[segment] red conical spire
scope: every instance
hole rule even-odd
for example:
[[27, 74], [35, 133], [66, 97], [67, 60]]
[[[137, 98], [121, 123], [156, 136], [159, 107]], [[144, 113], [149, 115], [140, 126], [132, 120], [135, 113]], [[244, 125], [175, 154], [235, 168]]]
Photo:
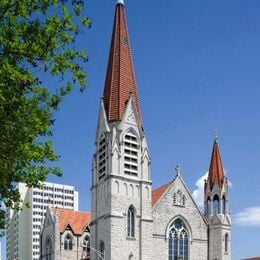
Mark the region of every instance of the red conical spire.
[[208, 179], [211, 189], [217, 180], [219, 187], [222, 187], [224, 180], [224, 173], [221, 158], [219, 149], [218, 144], [217, 137], [216, 135], [214, 142], [211, 160], [209, 171]]
[[107, 118], [109, 122], [121, 120], [126, 107], [126, 105], [131, 93], [133, 94], [135, 104], [138, 117], [139, 123], [142, 124], [141, 113], [138, 99], [137, 90], [132, 60], [130, 44], [127, 27], [126, 19], [125, 8], [122, 1], [118, 1], [116, 6], [112, 38], [111, 42], [109, 59], [108, 63], [107, 72], [105, 83], [104, 94], [104, 104], [107, 115]]

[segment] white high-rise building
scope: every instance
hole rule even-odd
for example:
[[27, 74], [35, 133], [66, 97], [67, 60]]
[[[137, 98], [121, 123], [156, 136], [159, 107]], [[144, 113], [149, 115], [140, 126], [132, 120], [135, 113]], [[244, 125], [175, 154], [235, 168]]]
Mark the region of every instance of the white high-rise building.
[[[42, 188], [29, 188], [23, 183], [18, 183], [18, 188], [23, 202], [22, 211], [16, 212], [12, 210], [7, 210], [7, 215], [8, 219], [7, 228], [6, 254], [7, 260], [12, 260], [16, 259], [23, 260], [35, 260], [39, 259], [40, 253], [40, 232], [42, 223], [45, 215], [46, 209], [48, 206], [66, 209], [78, 210], [78, 193], [73, 186], [45, 182]], [[26, 203], [30, 205], [30, 208], [26, 207]]]

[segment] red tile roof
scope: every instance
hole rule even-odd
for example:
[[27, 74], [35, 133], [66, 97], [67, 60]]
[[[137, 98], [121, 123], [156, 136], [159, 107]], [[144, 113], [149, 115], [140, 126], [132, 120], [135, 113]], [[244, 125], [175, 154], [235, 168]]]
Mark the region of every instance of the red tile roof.
[[170, 185], [173, 182], [168, 182], [170, 183], [165, 184], [162, 186], [158, 188], [153, 191], [152, 192], [152, 208], [161, 197]]
[[52, 212], [59, 217], [59, 228], [61, 233], [63, 233], [67, 226], [69, 225], [75, 234], [78, 235], [82, 234], [85, 230], [86, 228], [89, 224], [91, 220], [91, 213], [89, 212], [84, 212], [69, 210], [65, 209], [51, 208]]
[[142, 125], [141, 112], [138, 97], [133, 65], [129, 38], [126, 19], [125, 8], [123, 4], [117, 4], [116, 7], [110, 51], [104, 90], [104, 103], [107, 115], [108, 120], [109, 122], [121, 120], [131, 93], [133, 94], [139, 121]]
[[209, 174], [208, 178], [211, 189], [216, 181], [218, 181], [219, 188], [220, 187], [222, 187], [224, 180], [224, 173], [222, 164], [221, 159], [220, 153], [217, 141], [215, 140], [214, 142], [213, 149], [212, 153], [210, 166], [209, 170]]

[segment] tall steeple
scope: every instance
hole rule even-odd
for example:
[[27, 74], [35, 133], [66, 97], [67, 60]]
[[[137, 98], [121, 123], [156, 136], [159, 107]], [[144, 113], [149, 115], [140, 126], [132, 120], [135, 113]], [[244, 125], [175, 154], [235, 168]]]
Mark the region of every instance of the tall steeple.
[[133, 64], [132, 59], [130, 43], [128, 32], [125, 9], [123, 0], [118, 0], [115, 11], [113, 30], [106, 76], [104, 92], [104, 104], [106, 112], [108, 122], [121, 121], [131, 94], [133, 94], [133, 97], [137, 113], [139, 123], [142, 125], [141, 111], [138, 98], [137, 89]]
[[211, 189], [216, 181], [221, 188], [224, 182], [224, 173], [221, 158], [219, 149], [218, 144], [218, 140], [216, 136], [215, 136], [210, 164], [209, 171], [208, 179]]
[[[103, 98], [101, 98], [96, 137], [96, 150], [93, 157], [91, 199], [92, 222], [91, 227], [91, 246], [101, 252], [106, 260], [125, 259], [139, 259], [152, 260], [152, 228], [153, 224], [151, 202], [151, 196], [152, 184], [150, 172], [150, 156], [146, 139], [143, 129], [139, 103], [127, 27], [124, 0], [117, 0], [115, 11], [114, 23]], [[91, 250], [91, 259], [96, 260], [100, 258]]]
[[231, 260], [231, 221], [229, 209], [228, 182], [226, 176], [225, 178], [220, 154], [217, 135], [216, 134], [214, 141], [210, 165], [209, 170], [208, 178], [205, 182], [204, 196], [204, 200], [205, 214], [208, 220], [209, 224], [209, 260], [221, 259], [222, 260]]

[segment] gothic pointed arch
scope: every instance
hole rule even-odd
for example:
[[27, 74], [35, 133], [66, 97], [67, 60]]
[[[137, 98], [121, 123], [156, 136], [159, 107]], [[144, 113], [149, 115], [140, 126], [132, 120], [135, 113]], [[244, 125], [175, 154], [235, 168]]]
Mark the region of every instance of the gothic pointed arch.
[[182, 218], [178, 217], [173, 220], [169, 226], [168, 231], [168, 260], [177, 260], [175, 259], [189, 260], [189, 247], [190, 235], [188, 229], [188, 228], [185, 224]]
[[136, 211], [133, 205], [132, 205], [128, 208], [127, 215], [127, 237], [131, 237], [134, 238], [135, 236], [135, 221]]
[[189, 241], [192, 241], [193, 239], [193, 233], [191, 227], [189, 223], [185, 217], [181, 215], [178, 215], [176, 216], [169, 221], [167, 227], [165, 231], [165, 235], [168, 240], [169, 236], [169, 232], [171, 228], [171, 226], [177, 219], [181, 220], [181, 221], [186, 228], [188, 232], [188, 237]]
[[64, 239], [64, 250], [69, 250], [69, 251], [73, 250], [73, 239], [71, 235], [70, 234], [66, 234], [65, 238]]
[[214, 214], [219, 214], [220, 210], [220, 204], [219, 197], [216, 193], [213, 198], [213, 209], [214, 213], [213, 211]]
[[222, 214], [225, 214], [226, 212], [226, 198], [225, 193], [222, 197]]

